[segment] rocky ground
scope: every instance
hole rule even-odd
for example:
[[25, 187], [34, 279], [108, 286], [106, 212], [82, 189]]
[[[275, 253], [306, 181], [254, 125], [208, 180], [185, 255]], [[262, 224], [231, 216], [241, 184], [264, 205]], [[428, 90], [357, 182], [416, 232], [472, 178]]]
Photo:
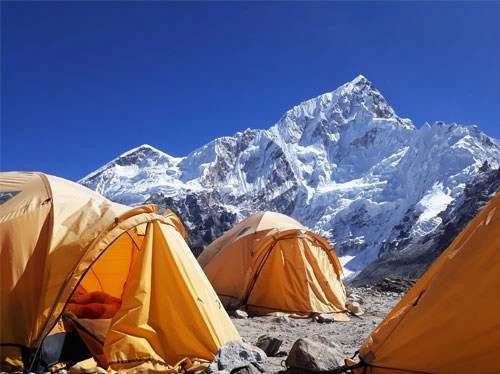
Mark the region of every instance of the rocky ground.
[[[416, 281], [393, 277], [385, 279], [362, 286], [354, 287], [346, 287], [349, 300], [358, 302], [364, 312], [360, 317], [351, 315], [349, 321], [343, 322], [319, 322], [314, 318], [298, 319], [286, 317], [265, 316], [241, 318], [231, 317], [233, 322], [244, 342], [257, 346], [260, 337], [266, 336], [281, 341], [278, 351], [275, 355], [267, 357], [261, 365], [266, 373], [273, 374], [286, 370], [285, 361], [293, 345], [298, 339], [307, 338], [316, 339], [320, 336], [334, 343], [347, 358], [351, 358], [359, 349], [367, 337], [412, 286]], [[60, 370], [57, 374], [66, 374], [68, 370]], [[0, 374], [4, 374], [4, 370], [0, 370]]]
[[276, 356], [267, 358], [262, 367], [269, 373], [276, 373], [286, 369], [284, 362], [288, 353], [297, 339], [304, 338], [312, 338], [317, 335], [323, 336], [337, 345], [344, 353], [346, 358], [352, 357], [371, 332], [412, 286], [415, 282], [399, 278], [389, 278], [378, 282], [360, 287], [351, 288], [347, 287], [348, 297], [359, 303], [364, 313], [361, 317], [350, 316], [350, 321], [344, 322], [320, 323], [313, 319], [298, 319], [269, 316], [242, 318], [231, 317], [234, 324], [245, 342], [256, 345], [260, 337], [265, 335], [282, 341], [281, 345]]

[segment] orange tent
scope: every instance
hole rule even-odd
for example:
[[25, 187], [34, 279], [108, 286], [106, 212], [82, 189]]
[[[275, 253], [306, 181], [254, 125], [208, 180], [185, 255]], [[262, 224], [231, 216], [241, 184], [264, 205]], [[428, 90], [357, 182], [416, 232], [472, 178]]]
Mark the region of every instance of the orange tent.
[[176, 228], [182, 236], [186, 242], [187, 243], [188, 243], [188, 239], [186, 231], [184, 226], [182, 222], [178, 216], [171, 210], [170, 209], [166, 209], [162, 215], [170, 219], [174, 224]]
[[104, 294], [115, 303], [101, 307], [119, 306], [109, 319], [101, 341], [91, 351], [100, 365], [108, 370], [157, 371], [172, 371], [176, 364], [183, 359], [212, 361], [220, 346], [231, 340], [241, 340], [229, 317], [221, 306], [219, 299], [172, 220], [157, 213], [157, 206], [150, 205], [133, 208], [112, 202], [100, 195], [78, 184], [57, 177], [34, 172], [0, 172], [1, 304], [0, 340], [2, 361], [17, 362], [22, 353], [25, 371], [39, 361], [49, 365], [55, 364], [43, 359], [43, 349], [64, 315], [71, 315], [69, 307], [77, 297]]
[[480, 212], [369, 336], [360, 349], [361, 367], [355, 372], [364, 373], [468, 373], [498, 373], [500, 369], [500, 322], [498, 311], [500, 307], [499, 289], [500, 283], [500, 194], [497, 194], [484, 209]]
[[261, 212], [248, 217], [209, 245], [197, 259], [227, 309], [242, 308], [258, 314], [277, 312], [305, 315], [313, 313], [334, 313], [345, 314], [346, 294], [341, 278], [342, 267], [331, 246], [322, 238], [306, 229], [302, 224], [283, 214], [272, 212]]

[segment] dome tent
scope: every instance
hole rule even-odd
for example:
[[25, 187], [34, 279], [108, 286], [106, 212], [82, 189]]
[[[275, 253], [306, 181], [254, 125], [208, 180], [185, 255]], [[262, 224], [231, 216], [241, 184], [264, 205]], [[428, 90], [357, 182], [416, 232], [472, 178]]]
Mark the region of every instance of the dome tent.
[[417, 282], [371, 333], [362, 345], [359, 352], [360, 362], [348, 361], [354, 373], [396, 373], [400, 374], [423, 373], [498, 373], [500, 366], [500, 358], [498, 351], [500, 340], [500, 319], [498, 318], [500, 275], [500, 196], [498, 192], [466, 227]]
[[256, 314], [281, 313], [300, 315], [309, 315], [315, 313], [335, 313], [338, 319], [348, 319], [346, 315], [346, 292], [341, 279], [342, 267], [331, 246], [322, 238], [306, 229], [302, 224], [283, 214], [268, 211], [258, 213], [246, 218], [213, 242], [198, 256], [198, 261], [226, 308], [231, 309], [241, 308]]
[[211, 361], [220, 347], [228, 341], [241, 339], [224, 309], [220, 305], [220, 301], [173, 222], [168, 218], [158, 214], [156, 206], [150, 205], [133, 208], [112, 202], [100, 195], [76, 183], [38, 172], [0, 172], [1, 300], [1, 322], [0, 337], [2, 361], [22, 354], [25, 370], [42, 363], [41, 372], [58, 361], [58, 357], [43, 357], [45, 345], [57, 334], [52, 334], [76, 292], [102, 292], [120, 301], [119, 308], [110, 319], [100, 345], [89, 347], [99, 365], [108, 370], [170, 371], [180, 361], [186, 358]]

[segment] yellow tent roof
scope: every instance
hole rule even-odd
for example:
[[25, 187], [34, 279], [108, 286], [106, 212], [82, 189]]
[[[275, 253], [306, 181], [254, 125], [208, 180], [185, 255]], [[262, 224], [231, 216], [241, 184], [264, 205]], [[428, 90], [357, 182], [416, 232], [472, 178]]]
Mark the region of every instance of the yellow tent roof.
[[345, 311], [346, 294], [341, 278], [342, 268], [338, 259], [330, 245], [321, 237], [309, 231], [300, 223], [288, 216], [274, 212], [260, 212], [245, 219], [212, 243], [198, 256], [198, 261], [221, 299], [227, 308], [243, 307], [252, 312], [259, 313], [279, 312], [305, 314], [316, 313], [336, 313]]
[[178, 216], [171, 210], [167, 208], [163, 214], [163, 216], [169, 218], [175, 226], [186, 242], [187, 243], [188, 243], [188, 239], [186, 231], [184, 226], [182, 222]]
[[[171, 365], [186, 357], [193, 357], [212, 360], [219, 347], [228, 341], [241, 339], [228, 316], [221, 306], [219, 299], [175, 225], [170, 219], [159, 214], [153, 205], [133, 208], [112, 202], [100, 195], [80, 185], [57, 177], [34, 172], [0, 172], [0, 249], [1, 267], [0, 332], [3, 361], [8, 350], [3, 347], [18, 345], [31, 349], [38, 347], [60, 317], [70, 297], [79, 285], [88, 291], [101, 291], [121, 299], [121, 307], [113, 318], [104, 345], [106, 364], [114, 369], [153, 366], [160, 371], [163, 364]], [[162, 365], [153, 364], [155, 360]]]
[[500, 321], [499, 317], [500, 301], [499, 294], [500, 280], [500, 195], [498, 193], [471, 222], [414, 286], [393, 309], [371, 334], [361, 347], [360, 358], [369, 365], [367, 373], [497, 373], [500, 367]]

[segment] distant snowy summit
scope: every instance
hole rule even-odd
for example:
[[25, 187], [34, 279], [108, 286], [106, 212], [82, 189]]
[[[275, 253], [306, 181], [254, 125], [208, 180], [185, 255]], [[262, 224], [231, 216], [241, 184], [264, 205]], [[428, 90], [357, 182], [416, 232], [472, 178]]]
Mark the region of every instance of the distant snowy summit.
[[400, 118], [370, 81], [361, 75], [333, 91], [303, 102], [286, 112], [278, 122], [267, 130], [247, 129], [234, 135], [218, 138], [181, 158], [174, 158], [146, 144], [123, 154], [81, 180], [80, 183], [115, 201], [130, 205], [153, 203], [176, 212], [185, 224], [192, 247], [204, 247], [242, 219], [259, 211], [272, 210], [287, 214], [330, 241], [343, 262], [347, 274], [355, 274], [383, 253], [404, 250], [404, 243], [432, 234], [442, 223], [442, 212], [462, 194], [468, 181], [486, 168], [490, 170], [499, 168], [500, 159], [500, 142], [483, 134], [477, 127], [437, 122], [417, 130], [409, 119]]

